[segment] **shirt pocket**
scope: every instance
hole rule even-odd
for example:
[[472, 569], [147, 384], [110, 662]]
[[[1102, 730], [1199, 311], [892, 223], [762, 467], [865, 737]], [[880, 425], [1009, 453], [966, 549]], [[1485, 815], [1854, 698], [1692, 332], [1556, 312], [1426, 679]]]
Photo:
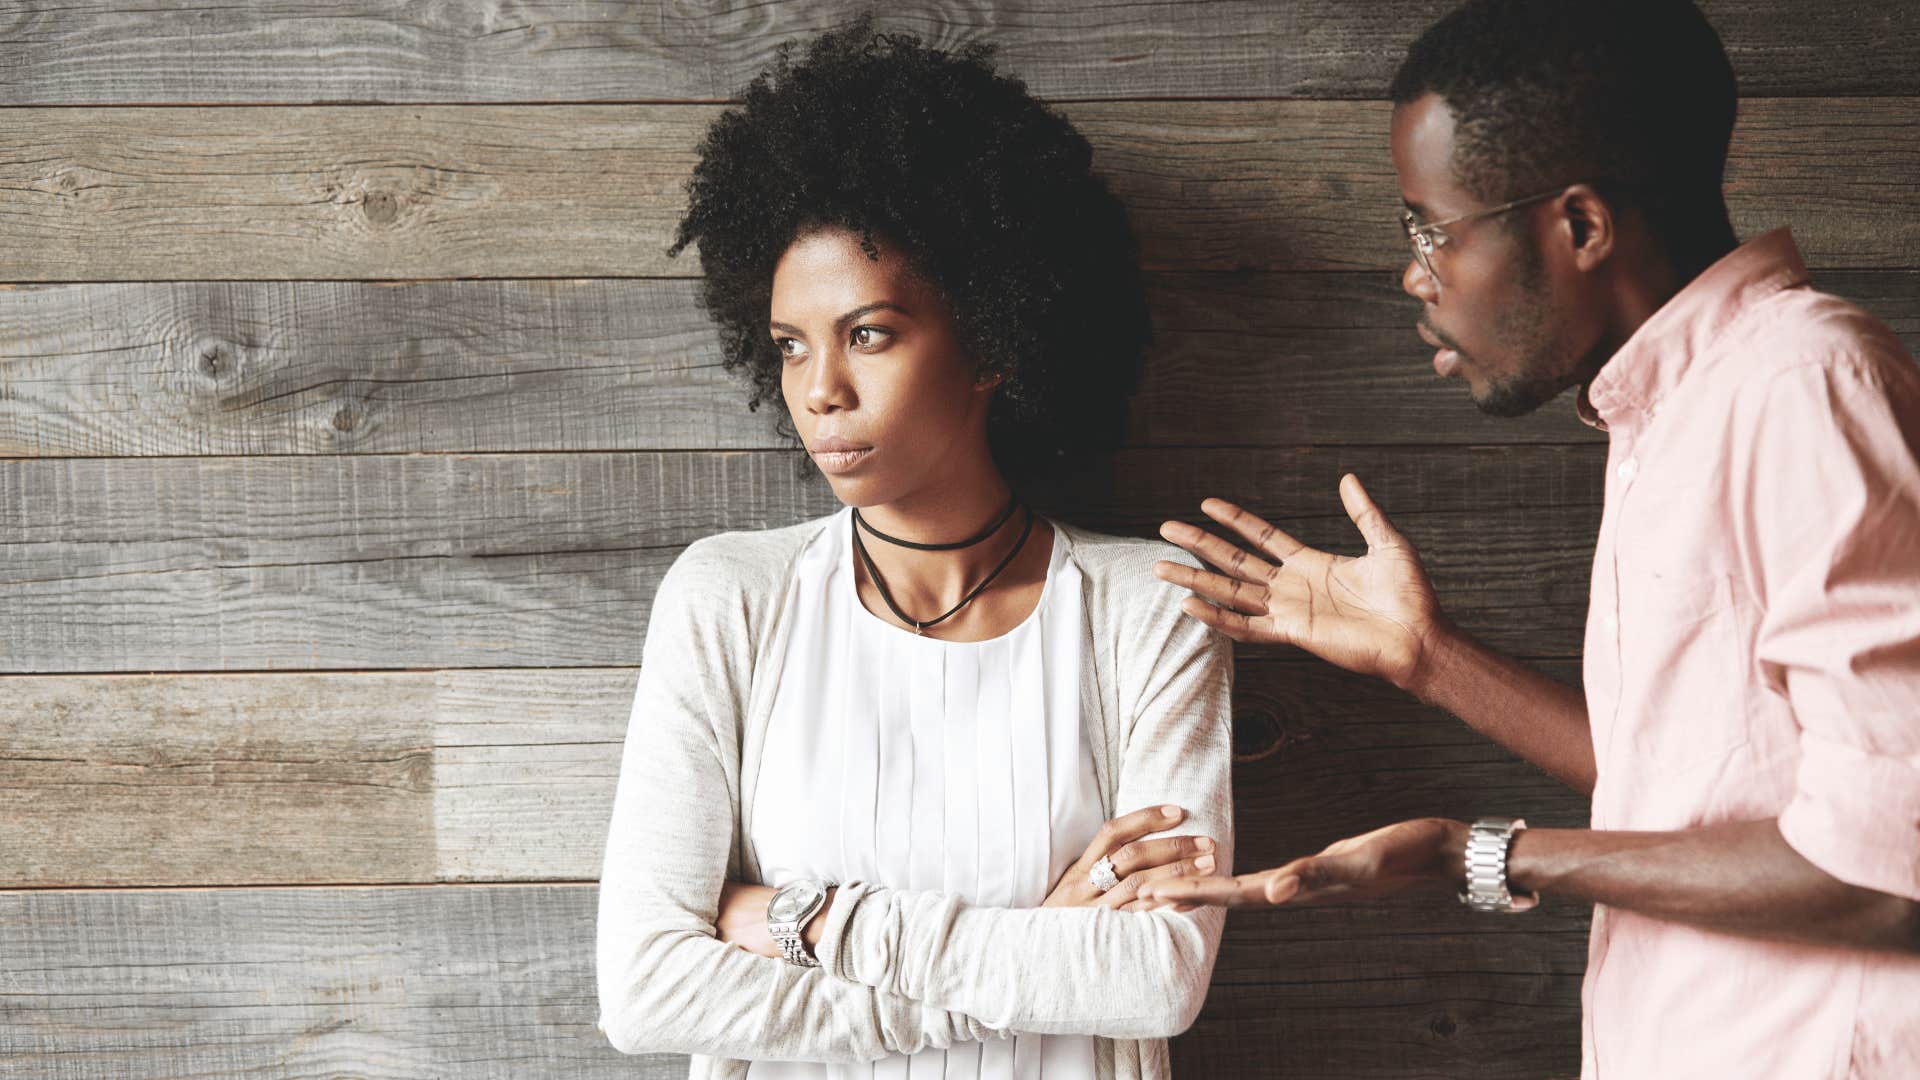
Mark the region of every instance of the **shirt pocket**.
[[1632, 579], [1621, 581], [1620, 642], [1623, 722], [1628, 749], [1637, 770], [1673, 777], [1709, 770], [1746, 745], [1749, 739], [1748, 690], [1748, 653], [1731, 575], [1702, 568], [1652, 565], [1641, 568]]

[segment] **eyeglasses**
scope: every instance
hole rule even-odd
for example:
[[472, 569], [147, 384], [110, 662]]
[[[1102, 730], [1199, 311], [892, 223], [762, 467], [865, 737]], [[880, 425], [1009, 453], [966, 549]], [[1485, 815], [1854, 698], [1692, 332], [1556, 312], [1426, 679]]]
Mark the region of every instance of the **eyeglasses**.
[[1569, 184], [1558, 188], [1491, 207], [1462, 214], [1436, 222], [1420, 223], [1411, 209], [1402, 209], [1400, 216], [1402, 226], [1415, 257], [1426, 273], [1436, 281], [1440, 279], [1432, 262], [1433, 253], [1451, 238], [1441, 229], [1447, 226], [1498, 215], [1535, 203], [1556, 197], [1575, 185]]

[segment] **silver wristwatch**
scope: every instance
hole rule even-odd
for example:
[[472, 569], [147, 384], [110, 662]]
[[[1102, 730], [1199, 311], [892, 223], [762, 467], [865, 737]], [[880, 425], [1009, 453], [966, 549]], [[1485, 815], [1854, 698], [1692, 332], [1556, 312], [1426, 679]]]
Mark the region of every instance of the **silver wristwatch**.
[[768, 910], [769, 931], [787, 962], [804, 967], [818, 967], [819, 963], [806, 949], [803, 938], [805, 926], [825, 905], [828, 884], [816, 880], [800, 879], [782, 885], [771, 898]]
[[1527, 827], [1523, 819], [1481, 818], [1471, 826], [1465, 853], [1465, 888], [1459, 895], [1460, 900], [1476, 911], [1492, 913], [1517, 913], [1526, 911], [1538, 905], [1538, 896], [1533, 894], [1514, 894], [1509, 891], [1507, 879], [1508, 851], [1513, 835]]

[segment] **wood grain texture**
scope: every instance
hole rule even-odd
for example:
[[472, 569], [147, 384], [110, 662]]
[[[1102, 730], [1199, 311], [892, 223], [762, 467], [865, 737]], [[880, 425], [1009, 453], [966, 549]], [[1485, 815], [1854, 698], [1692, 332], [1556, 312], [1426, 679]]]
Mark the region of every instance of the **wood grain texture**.
[[[554, 106], [20, 109], [0, 137], [0, 281], [694, 276], [698, 259], [665, 257], [697, 140], [716, 106]], [[1383, 103], [1327, 101], [1085, 103], [1065, 109], [1096, 147], [1096, 162], [1133, 215], [1149, 267], [1182, 270], [1379, 270], [1405, 265]], [[1729, 204], [1743, 234], [1792, 223], [1811, 266], [1905, 268], [1920, 238], [1920, 112], [1905, 98], [1753, 99], [1745, 102], [1729, 165]]]
[[[183, 0], [127, 8], [97, 0], [53, 8], [17, 2], [0, 11], [0, 104], [188, 102], [509, 102], [715, 98], [731, 96], [769, 62], [781, 41], [814, 34], [866, 6], [846, 0], [610, 5], [577, 0], [509, 0], [456, 4], [278, 2], [215, 7]], [[887, 6], [883, 28], [915, 32], [943, 48], [988, 41], [1001, 47], [1001, 66], [1049, 97], [1380, 97], [1414, 36], [1452, 6], [1450, 0], [1394, 0], [1361, 4], [1308, 0], [1281, 5], [1235, 0], [1200, 5], [1076, 0], [912, 0]], [[1815, 95], [1915, 93], [1920, 20], [1902, 0], [1860, 0], [1811, 6], [1786, 0], [1710, 0], [1702, 5], [1724, 40], [1747, 94]]]
[[[0, 291], [0, 456], [136, 456], [772, 448], [782, 445], [772, 426], [774, 407], [750, 414], [743, 382], [721, 370], [717, 336], [697, 305], [697, 282], [680, 280], [519, 281], [370, 284], [350, 282], [189, 282], [20, 286]], [[1469, 405], [1461, 386], [1433, 378], [1429, 352], [1410, 331], [1418, 310], [1389, 272], [1357, 274], [1156, 274], [1148, 281], [1157, 341], [1132, 411], [1129, 442], [1133, 446], [1271, 446], [1350, 443], [1471, 444], [1599, 441], [1603, 436], [1578, 422], [1567, 399], [1518, 421], [1487, 418]], [[1818, 275], [1816, 285], [1865, 305], [1920, 352], [1920, 272], [1838, 271]]]
[[684, 1076], [684, 1060], [666, 1056], [622, 1057], [594, 1026], [598, 1013], [592, 970], [594, 891], [591, 887], [502, 887], [481, 888], [0, 892], [0, 964], [6, 972], [4, 1023], [0, 1023], [0, 1076], [52, 1080], [108, 1076], [190, 1078], [342, 1076], [406, 1080], [424, 1077], [514, 1078], [553, 1076], [655, 1080]]
[[[600, 1037], [592, 975], [594, 888], [580, 886], [0, 892], [0, 957], [8, 971], [7, 1023], [0, 1026], [0, 1076], [53, 1080], [93, 1076], [250, 1077], [345, 1075], [372, 1077], [679, 1077], [684, 1065], [669, 1056], [622, 1058]], [[1356, 1080], [1483, 1074], [1502, 1078], [1557, 1075], [1578, 1052], [1577, 978], [1565, 968], [1580, 955], [1578, 914], [1554, 911], [1519, 920], [1467, 919], [1450, 900], [1362, 913], [1315, 912], [1236, 917], [1201, 1022], [1173, 1048], [1183, 1076], [1336, 1076]]]
[[[0, 865], [6, 886], [154, 886], [596, 880], [634, 691], [633, 668], [211, 675], [21, 676], [0, 678], [0, 715], [11, 717], [0, 754]], [[1573, 826], [1585, 820], [1584, 801], [1443, 714], [1378, 683], [1311, 662], [1252, 658], [1237, 665], [1235, 712], [1241, 863], [1273, 865], [1393, 820], [1428, 815], [1472, 818], [1488, 805], [1518, 806], [1539, 826]], [[1577, 683], [1577, 664], [1554, 660], [1544, 670]]]
[[[15, 524], [0, 555], [0, 665], [9, 672], [278, 670], [631, 664], [639, 657], [648, 602], [660, 576], [685, 544], [712, 532], [787, 524], [838, 508], [829, 491], [786, 452], [75, 459], [0, 462], [0, 508]], [[1064, 472], [1035, 501], [1068, 520], [1109, 531], [1151, 536], [1165, 517], [1195, 517], [1202, 496], [1231, 494], [1281, 520], [1305, 542], [1351, 552], [1356, 535], [1337, 502], [1337, 478], [1355, 470], [1423, 553], [1452, 615], [1500, 646], [1538, 655], [1568, 655], [1578, 648], [1587, 596], [1586, 575], [1601, 502], [1602, 446], [1557, 447], [1136, 451]]]

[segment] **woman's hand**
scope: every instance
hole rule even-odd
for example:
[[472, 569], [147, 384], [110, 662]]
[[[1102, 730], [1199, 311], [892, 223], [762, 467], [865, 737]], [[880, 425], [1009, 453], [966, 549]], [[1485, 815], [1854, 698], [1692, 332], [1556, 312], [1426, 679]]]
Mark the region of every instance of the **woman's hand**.
[[1219, 570], [1214, 573], [1163, 560], [1154, 566], [1156, 576], [1199, 594], [1183, 603], [1183, 611], [1238, 641], [1295, 645], [1349, 671], [1378, 676], [1423, 697], [1419, 683], [1435, 640], [1445, 629], [1430, 582], [1418, 554], [1375, 505], [1357, 478], [1348, 474], [1339, 485], [1344, 507], [1368, 544], [1368, 553], [1355, 559], [1312, 549], [1255, 515], [1221, 499], [1208, 499], [1201, 506], [1206, 515], [1237, 533], [1252, 551], [1182, 522], [1165, 522], [1160, 535]]
[[[1139, 900], [1139, 889], [1154, 879], [1209, 875], [1215, 870], [1214, 840], [1203, 836], [1181, 836], [1142, 840], [1149, 834], [1171, 828], [1185, 818], [1184, 810], [1171, 806], [1152, 806], [1115, 818], [1104, 824], [1078, 861], [1066, 869], [1042, 907], [1097, 906], [1137, 912], [1160, 905]], [[1093, 866], [1104, 856], [1109, 858], [1119, 884], [1102, 894], [1088, 879]]]

